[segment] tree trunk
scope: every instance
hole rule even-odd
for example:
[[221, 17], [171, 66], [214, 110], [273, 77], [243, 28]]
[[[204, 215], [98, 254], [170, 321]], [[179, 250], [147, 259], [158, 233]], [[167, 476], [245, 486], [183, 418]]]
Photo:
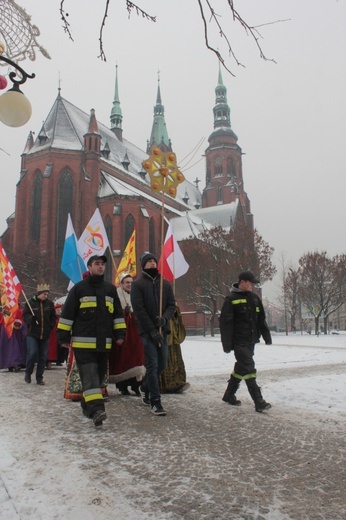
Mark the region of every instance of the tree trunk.
[[214, 337], [215, 333], [214, 332], [214, 323], [215, 315], [213, 314], [210, 319], [210, 329], [211, 337]]
[[315, 334], [317, 335], [319, 332], [319, 318], [317, 315], [315, 318]]

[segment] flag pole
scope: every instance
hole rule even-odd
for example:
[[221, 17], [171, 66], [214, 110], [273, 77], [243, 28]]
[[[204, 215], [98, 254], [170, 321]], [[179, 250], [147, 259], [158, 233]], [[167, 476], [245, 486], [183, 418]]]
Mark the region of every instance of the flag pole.
[[159, 309], [159, 313], [160, 317], [162, 316], [163, 302], [163, 259], [164, 237], [164, 193], [162, 190], [162, 197], [161, 218], [161, 261], [160, 270], [161, 274], [160, 279], [160, 292]]
[[[111, 249], [110, 244], [108, 244], [108, 246], [110, 254], [111, 259], [115, 272], [115, 276], [116, 278], [117, 271], [117, 267], [115, 263], [114, 256], [113, 258], [113, 253]], [[115, 277], [114, 280], [115, 282]]]
[[173, 259], [172, 257], [173, 263], [173, 292], [175, 296], [175, 279], [176, 281], [175, 274], [175, 258], [174, 241], [174, 235], [173, 222], [171, 228], [172, 229], [173, 245]]
[[163, 299], [163, 257], [164, 235], [164, 193], [166, 193], [175, 199], [177, 191], [177, 186], [185, 180], [184, 176], [179, 170], [177, 165], [175, 153], [171, 151], [167, 152], [162, 151], [158, 146], [153, 145], [150, 152], [150, 156], [142, 162], [143, 169], [150, 174], [151, 188], [155, 193], [162, 192], [161, 232], [161, 267], [160, 290], [160, 316], [162, 315]]
[[[23, 289], [21, 291], [23, 295], [27, 305], [33, 317], [34, 316], [35, 318], [35, 315], [31, 306], [25, 293]], [[36, 323], [38, 323], [37, 318], [34, 319], [36, 319]]]

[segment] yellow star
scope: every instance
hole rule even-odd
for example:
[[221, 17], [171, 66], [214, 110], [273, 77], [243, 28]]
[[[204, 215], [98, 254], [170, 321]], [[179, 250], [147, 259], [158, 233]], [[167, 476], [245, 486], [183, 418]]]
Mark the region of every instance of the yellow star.
[[177, 166], [176, 159], [176, 155], [172, 152], [164, 152], [154, 145], [151, 150], [151, 155], [142, 163], [143, 167], [149, 174], [151, 182], [151, 189], [155, 192], [164, 192], [174, 198], [176, 197], [177, 189], [178, 184], [182, 183], [186, 179], [180, 171]]

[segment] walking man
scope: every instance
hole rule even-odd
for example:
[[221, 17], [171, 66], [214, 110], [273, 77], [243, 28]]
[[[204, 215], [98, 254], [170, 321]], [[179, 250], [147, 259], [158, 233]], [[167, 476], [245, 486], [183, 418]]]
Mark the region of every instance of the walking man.
[[115, 286], [103, 280], [107, 257], [95, 255], [90, 257], [87, 263], [89, 275], [75, 285], [71, 289], [65, 302], [58, 326], [58, 338], [61, 345], [68, 348], [71, 342], [82, 383], [83, 395], [81, 403], [83, 414], [92, 419], [96, 427], [100, 426], [107, 417], [101, 388], [101, 384], [107, 373], [108, 354], [111, 348], [113, 335], [117, 345], [121, 345], [124, 341], [126, 328], [122, 310]]
[[[141, 388], [143, 394], [143, 403], [151, 406], [151, 411], [157, 416], [167, 415], [161, 403], [159, 381], [159, 376], [166, 368], [168, 356], [168, 347], [167, 336], [170, 332], [169, 322], [175, 311], [175, 300], [171, 284], [166, 280], [162, 279], [158, 272], [157, 259], [154, 254], [145, 251], [141, 257], [142, 274], [140, 278], [132, 283], [131, 294], [131, 300], [137, 324], [138, 332], [141, 336], [144, 348], [146, 367], [146, 376]], [[162, 312], [160, 312], [160, 298], [162, 298], [161, 307]], [[159, 290], [162, 282], [162, 291]]]
[[28, 327], [27, 340], [27, 352], [25, 376], [25, 383], [31, 383], [31, 376], [34, 370], [35, 363], [37, 362], [36, 375], [36, 383], [39, 385], [44, 385], [43, 376], [47, 360], [49, 345], [49, 340], [51, 332], [55, 326], [56, 318], [54, 303], [48, 299], [50, 286], [46, 284], [38, 284], [36, 293], [25, 305], [23, 314], [23, 318]]
[[234, 283], [231, 290], [230, 296], [226, 297], [222, 309], [220, 319], [220, 326], [221, 340], [224, 352], [229, 353], [233, 350], [236, 360], [233, 371], [228, 382], [228, 386], [222, 399], [231, 405], [236, 406], [241, 405], [241, 401], [237, 399], [235, 395], [242, 379], [246, 382], [248, 390], [255, 404], [256, 411], [261, 412], [268, 409], [272, 406], [264, 400], [256, 381], [256, 371], [254, 359], [254, 352], [255, 344], [259, 342], [261, 335], [268, 346], [272, 343], [271, 336], [265, 317], [263, 305], [259, 297], [252, 292], [254, 285], [260, 281], [250, 271], [245, 271], [239, 274], [238, 283]]

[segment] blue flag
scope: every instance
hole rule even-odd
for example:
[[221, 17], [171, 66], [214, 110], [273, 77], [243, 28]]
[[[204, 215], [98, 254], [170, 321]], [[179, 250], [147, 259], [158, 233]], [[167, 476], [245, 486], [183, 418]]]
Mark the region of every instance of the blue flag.
[[77, 242], [75, 233], [70, 215], [69, 213], [68, 218], [63, 252], [61, 264], [61, 269], [68, 277], [74, 284], [82, 280], [82, 275], [85, 270], [85, 265], [83, 260], [78, 253], [77, 248]]

